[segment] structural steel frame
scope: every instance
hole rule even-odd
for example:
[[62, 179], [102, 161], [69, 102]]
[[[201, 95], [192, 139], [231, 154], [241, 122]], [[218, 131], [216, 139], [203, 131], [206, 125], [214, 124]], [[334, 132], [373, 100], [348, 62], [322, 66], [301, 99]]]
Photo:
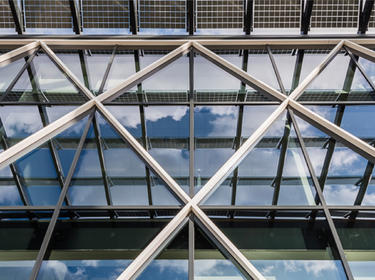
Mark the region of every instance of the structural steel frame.
[[[346, 50], [358, 68], [354, 55], [375, 61], [375, 52], [366, 47], [375, 46], [375, 39], [334, 40], [284, 40], [264, 41], [244, 40], [223, 41], [213, 40], [180, 40], [138, 41], [120, 40], [116, 41], [64, 40], [49, 40], [27, 41], [26, 46], [24, 40], [0, 40], [0, 46], [21, 46], [16, 49], [0, 56], [0, 64], [4, 65], [19, 57], [33, 55], [40, 47], [74, 85], [88, 98], [87, 102], [11, 147], [7, 148], [6, 139], [2, 139], [5, 150], [0, 155], [0, 168], [10, 165], [14, 167], [15, 161], [39, 146], [50, 141], [50, 149], [54, 149], [51, 139], [89, 114], [89, 119], [81, 138], [72, 165], [66, 178], [59, 179], [62, 189], [58, 202], [55, 207], [46, 207], [25, 205], [20, 207], [9, 206], [0, 208], [5, 211], [18, 210], [47, 210], [53, 213], [30, 279], [36, 279], [47, 250], [60, 210], [107, 210], [115, 214], [116, 210], [141, 209], [155, 210], [169, 208], [155, 206], [143, 207], [113, 206], [106, 181], [106, 195], [109, 206], [94, 207], [63, 206], [68, 188], [84, 142], [91, 121], [95, 119], [96, 110], [107, 120], [143, 161], [170, 189], [183, 204], [183, 207], [168, 207], [177, 213], [166, 226], [120, 275], [118, 280], [135, 279], [142, 271], [174, 237], [185, 224], [189, 223], [189, 232], [194, 233], [193, 218], [217, 243], [245, 274], [250, 279], [266, 279], [211, 220], [205, 212], [211, 209], [217, 209], [221, 207], [200, 206], [238, 166], [241, 162], [257, 144], [271, 126], [286, 111], [293, 124], [316, 191], [319, 205], [306, 207], [289, 207], [276, 205], [260, 207], [242, 207], [233, 205], [222, 207], [229, 211], [254, 210], [300, 210], [323, 211], [328, 223], [348, 280], [353, 278], [330, 213], [333, 210], [349, 210], [350, 217], [354, 218], [359, 210], [375, 210], [375, 207], [364, 207], [358, 205], [341, 207], [327, 206], [322, 193], [323, 184], [317, 179], [294, 115], [298, 116], [326, 133], [335, 141], [341, 141], [348, 147], [369, 160], [361, 187], [361, 195], [356, 199], [361, 202], [365, 189], [368, 184], [375, 159], [375, 148], [369, 144], [341, 128], [337, 123], [332, 123], [308, 109], [297, 100], [311, 83], [327, 66], [342, 49]], [[190, 186], [188, 195], [178, 184], [147, 151], [147, 143], [140, 144], [110, 112], [104, 104], [114, 99], [185, 54], [190, 54], [190, 72], [190, 93], [194, 90], [193, 74], [194, 52], [198, 53], [241, 81], [255, 89], [263, 91], [278, 104], [277, 108], [243, 144], [237, 143], [235, 152], [207, 182], [198, 193], [194, 195], [194, 114], [194, 96], [190, 95], [190, 146]], [[120, 46], [132, 49], [143, 48], [172, 48], [173, 50], [147, 67], [139, 69], [122, 83], [96, 96], [68, 68], [54, 53], [53, 48], [78, 48], [87, 47], [115, 47]], [[306, 78], [287, 95], [284, 89], [270, 46], [303, 48], [320, 47], [333, 47], [327, 56]], [[246, 68], [240, 69], [211, 51], [212, 47], [249, 49], [262, 47], [267, 49], [282, 92], [278, 91], [247, 73]], [[102, 170], [105, 170], [99, 131], [97, 126], [95, 131]], [[190, 254], [194, 251], [194, 237], [188, 241]], [[189, 259], [190, 278], [193, 271], [193, 262]], [[241, 131], [238, 124], [236, 138], [241, 139]], [[19, 180], [16, 169], [12, 168], [13, 175]], [[56, 169], [60, 169], [57, 158], [55, 160]], [[280, 170], [277, 174], [282, 174], [282, 163], [279, 163]], [[103, 89], [107, 74], [103, 79], [101, 89]], [[244, 56], [244, 65], [248, 62]], [[363, 69], [359, 68], [367, 78]], [[107, 72], [113, 59], [113, 54]]]

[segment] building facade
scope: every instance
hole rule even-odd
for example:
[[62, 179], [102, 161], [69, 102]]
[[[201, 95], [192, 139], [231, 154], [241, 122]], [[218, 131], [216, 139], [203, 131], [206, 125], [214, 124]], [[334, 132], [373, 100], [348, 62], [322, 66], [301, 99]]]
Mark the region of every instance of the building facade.
[[40, 0], [0, 0], [0, 125], [0, 279], [180, 279], [211, 280], [268, 279], [375, 279], [375, 182], [373, 178], [375, 158], [375, 36], [374, 0], [231, 0], [178, 0], [174, 1], [120, 0], [115, 1], [77, 0], [44, 1]]

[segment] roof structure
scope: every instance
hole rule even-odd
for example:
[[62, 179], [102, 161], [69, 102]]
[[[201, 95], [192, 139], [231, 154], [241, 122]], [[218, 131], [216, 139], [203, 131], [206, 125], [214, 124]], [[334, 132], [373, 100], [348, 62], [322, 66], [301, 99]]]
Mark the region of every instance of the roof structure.
[[309, 30], [313, 34], [361, 34], [375, 32], [375, 19], [373, 9], [374, 0], [209, 0], [110, 0], [60, 0], [56, 1], [34, 0], [0, 0], [0, 33], [7, 34], [48, 34], [53, 35], [66, 34], [127, 35], [131, 34], [184, 35], [224, 35], [265, 34], [290, 35], [308, 34]]

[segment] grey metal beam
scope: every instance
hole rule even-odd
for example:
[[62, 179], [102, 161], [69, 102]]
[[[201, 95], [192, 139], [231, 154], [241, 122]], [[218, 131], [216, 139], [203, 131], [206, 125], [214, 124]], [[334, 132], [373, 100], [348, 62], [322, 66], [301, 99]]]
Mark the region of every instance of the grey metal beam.
[[245, 35], [250, 35], [251, 32], [253, 27], [253, 19], [254, 11], [253, 13], [254, 5], [254, 0], [247, 0], [246, 3], [246, 9], [244, 13], [244, 31]]
[[362, 0], [360, 2], [360, 4], [363, 4], [363, 6], [364, 7], [360, 6], [360, 10], [358, 16], [359, 18], [358, 23], [359, 21], [358, 28], [358, 34], [365, 34], [367, 30], [369, 21], [371, 16], [371, 14], [374, 4], [374, 0], [365, 0], [364, 5]]
[[130, 30], [133, 35], [136, 35], [138, 31], [138, 25], [137, 6], [136, 1], [138, 0], [129, 0], [129, 16], [130, 14], [129, 22]]
[[82, 134], [82, 136], [79, 143], [67, 176], [65, 182], [64, 186], [60, 194], [59, 199], [56, 205], [51, 219], [45, 234], [43, 240], [41, 247], [39, 251], [29, 279], [32, 280], [36, 280], [38, 276], [42, 263], [47, 251], [52, 235], [64, 201], [73, 176], [85, 141], [87, 135], [95, 112], [91, 112]]
[[[371, 181], [374, 168], [374, 163], [368, 161], [363, 177], [361, 180], [360, 184], [360, 188], [358, 192], [355, 200], [354, 205], [361, 205], [366, 193], [367, 189], [368, 186]], [[352, 211], [350, 214], [349, 219], [351, 220], [355, 219], [358, 213], [358, 211]]]
[[321, 204], [334, 241], [335, 246], [337, 250], [346, 275], [349, 280], [354, 280], [353, 276], [346, 257], [341, 241], [326, 203], [323, 193], [322, 188], [319, 183], [315, 174], [314, 168], [313, 166], [306, 148], [296, 120], [293, 111], [288, 109], [289, 114], [291, 118], [296, 134], [298, 138], [301, 149], [311, 177], [318, 197]]
[[301, 27], [300, 32], [301, 30], [301, 35], [307, 35], [309, 30], [311, 17], [313, 8], [314, 0], [303, 0], [302, 4], [301, 19]]
[[113, 205], [112, 198], [110, 190], [110, 184], [109, 179], [107, 173], [106, 165], [104, 155], [104, 151], [100, 129], [96, 116], [95, 114], [92, 119], [92, 122], [94, 130], [95, 139], [97, 150], [99, 161], [100, 163], [102, 176], [104, 187], [106, 199], [108, 205]]
[[354, 55], [353, 54], [345, 45], [344, 48], [350, 57], [351, 59], [351, 61], [353, 61], [358, 69], [366, 80], [373, 90], [375, 91], [375, 86], [371, 78], [369, 77], [364, 69], [360, 63], [359, 65], [358, 59], [359, 61], [359, 57]]
[[[63, 188], [65, 180], [64, 176], [63, 171], [58, 153], [55, 143], [53, 139], [48, 141], [48, 147], [50, 151], [51, 155], [53, 161], [57, 176], [57, 179], [59, 183], [61, 189]], [[49, 123], [48, 116], [45, 107], [41, 106], [38, 106], [38, 109], [39, 113], [43, 126], [47, 126]], [[70, 205], [70, 203], [68, 197], [66, 197], [65, 200], [66, 205]]]
[[81, 23], [81, 16], [79, 7], [77, 4], [76, 0], [69, 0], [70, 7], [71, 11], [73, 26], [74, 33], [80, 35], [81, 33], [82, 28]]
[[[327, 151], [319, 179], [319, 183], [323, 191], [324, 188], [330, 165], [335, 148], [336, 144], [336, 140], [332, 138], [328, 141]], [[353, 81], [355, 73], [356, 67], [355, 59], [351, 59], [349, 63], [344, 82], [343, 89], [344, 91], [349, 92], [352, 86]], [[337, 109], [335, 117], [334, 122], [337, 126], [341, 126], [341, 123], [343, 118], [345, 107], [344, 105], [339, 105]], [[342, 98], [346, 99], [348, 95], [344, 95]]]
[[[144, 150], [148, 150], [149, 146], [148, 141], [146, 124], [144, 106], [140, 104], [139, 109], [141, 123], [142, 139], [142, 143]], [[146, 164], [145, 166], [145, 170], [147, 189], [148, 202], [151, 207], [153, 204], [152, 192], [151, 188], [152, 186], [152, 182], [151, 173], [149, 168]], [[134, 50], [135, 71], [138, 72], [141, 70], [140, 63], [140, 50]], [[142, 84], [140, 83], [138, 84], [137, 85], [137, 96], [140, 101], [143, 99], [142, 88]], [[153, 211], [150, 211], [150, 218], [153, 218], [155, 214]]]
[[[279, 196], [280, 188], [285, 161], [286, 157], [286, 153], [288, 148], [289, 142], [289, 138], [291, 127], [291, 120], [288, 112], [287, 116], [287, 120], [285, 122], [284, 132], [283, 136], [281, 140], [281, 146], [276, 175], [275, 179], [273, 181], [272, 185], [274, 188], [273, 198], [272, 201], [272, 205], [277, 205]], [[272, 219], [275, 216], [271, 215]]]
[[116, 53], [118, 46], [115, 46], [113, 49], [112, 54], [108, 62], [103, 78], [100, 86], [98, 92], [98, 94], [101, 94], [103, 91], [105, 86], [111, 69]]
[[195, 12], [195, 1], [197, 0], [186, 0], [186, 5], [187, 11], [186, 15], [187, 17], [186, 22], [187, 26], [187, 30], [190, 36], [194, 35], [195, 27], [195, 19], [196, 21]]
[[19, 8], [17, 0], [8, 0], [10, 8], [11, 9], [14, 22], [16, 31], [18, 34], [22, 35], [24, 31], [24, 26], [22, 14], [20, 7]]

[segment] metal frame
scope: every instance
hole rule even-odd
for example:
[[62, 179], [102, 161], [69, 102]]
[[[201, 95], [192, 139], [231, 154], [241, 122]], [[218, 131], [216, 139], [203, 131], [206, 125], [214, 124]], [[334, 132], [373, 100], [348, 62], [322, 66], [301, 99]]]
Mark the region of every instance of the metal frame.
[[[92, 114], [87, 125], [68, 175], [63, 182], [63, 186], [59, 201], [54, 210], [50, 223], [30, 279], [36, 279], [61, 209], [83, 209], [92, 210], [99, 209], [111, 211], [122, 209], [132, 209], [132, 207], [112, 207], [107, 181], [106, 188], [108, 207], [84, 207], [62, 206], [83, 142], [93, 115], [93, 110], [99, 111], [143, 161], [147, 167], [162, 179], [171, 190], [184, 204], [177, 214], [131, 264], [123, 272], [118, 279], [135, 279], [147, 265], [173, 238], [185, 224], [189, 222], [189, 232], [194, 232], [192, 214], [212, 235], [244, 272], [253, 279], [265, 279], [210, 219], [204, 211], [210, 208], [199, 206], [215, 191], [231, 172], [235, 171], [241, 162], [257, 144], [277, 118], [287, 110], [291, 117], [291, 124], [296, 125], [294, 114], [300, 117], [325, 132], [334, 139], [342, 142], [351, 149], [370, 160], [368, 170], [372, 169], [375, 161], [375, 148], [369, 144], [309, 110], [297, 100], [309, 85], [326, 67], [342, 49], [346, 48], [354, 54], [375, 61], [375, 52], [359, 44], [370, 46], [375, 45], [375, 40], [366, 39], [350, 41], [327, 40], [285, 41], [280, 40], [274, 41], [209, 41], [205, 40], [173, 41], [117, 41], [115, 45], [113, 41], [76, 41], [42, 40], [30, 43], [6, 54], [0, 56], [0, 63], [6, 64], [21, 56], [26, 56], [41, 47], [58, 67], [77, 88], [87, 97], [88, 101], [71, 112], [46, 126], [37, 132], [4, 151], [0, 155], [0, 168], [13, 163], [21, 157], [49, 140], [87, 115]], [[193, 52], [197, 52], [246, 84], [272, 97], [279, 106], [241, 146], [237, 145], [235, 152], [219, 170], [207, 182], [197, 194], [193, 196], [194, 178], [194, 157], [194, 105], [198, 104], [191, 98], [189, 102], [190, 110], [190, 168], [190, 194], [188, 195], [166, 171], [147, 153], [147, 143], [140, 144], [105, 107], [104, 103], [111, 101], [169, 64], [184, 54], [190, 53], [190, 93], [194, 92], [193, 73]], [[137, 46], [151, 48], [178, 47], [144, 69], [140, 69], [121, 84], [96, 96], [67, 68], [50, 47], [62, 46], [74, 48], [90, 45], [104, 47], [119, 45], [133, 48]], [[270, 47], [290, 46], [295, 43], [300, 47], [335, 46], [322, 62], [287, 96], [285, 91]], [[242, 48], [267, 48], [272, 64], [282, 92], [275, 89], [253, 77], [245, 71], [235, 66], [208, 49], [216, 46]], [[336, 209], [356, 211], [373, 207], [362, 208], [358, 205], [351, 207], [330, 207], [326, 205], [322, 192], [323, 185], [317, 179], [308, 157], [304, 143], [297, 126], [295, 127], [306, 161], [313, 179], [321, 206], [303, 207], [294, 207], [296, 209], [315, 211], [323, 210], [329, 225], [348, 279], [353, 279], [331, 216], [330, 211]], [[265, 207], [238, 207], [234, 205], [225, 209], [242, 210], [261, 209], [275, 211], [293, 209], [293, 207], [282, 207], [276, 205]], [[18, 209], [39, 210], [52, 208], [44, 207], [23, 206], [21, 207], [1, 207], [7, 210]], [[102, 154], [100, 131], [96, 127], [95, 132], [99, 148], [98, 152]], [[190, 255], [194, 252], [194, 237], [188, 240]], [[365, 173], [362, 190], [365, 189], [369, 181], [369, 171]], [[23, 45], [14, 41], [0, 41], [0, 45]], [[192, 275], [194, 258], [189, 257], [189, 270]], [[160, 209], [151, 205], [147, 207], [133, 207], [133, 209]], [[101, 156], [101, 167], [105, 170], [104, 161]], [[242, 134], [240, 130], [237, 135], [238, 140]], [[355, 64], [364, 75], [365, 71]], [[104, 171], [103, 177], [107, 177]]]

